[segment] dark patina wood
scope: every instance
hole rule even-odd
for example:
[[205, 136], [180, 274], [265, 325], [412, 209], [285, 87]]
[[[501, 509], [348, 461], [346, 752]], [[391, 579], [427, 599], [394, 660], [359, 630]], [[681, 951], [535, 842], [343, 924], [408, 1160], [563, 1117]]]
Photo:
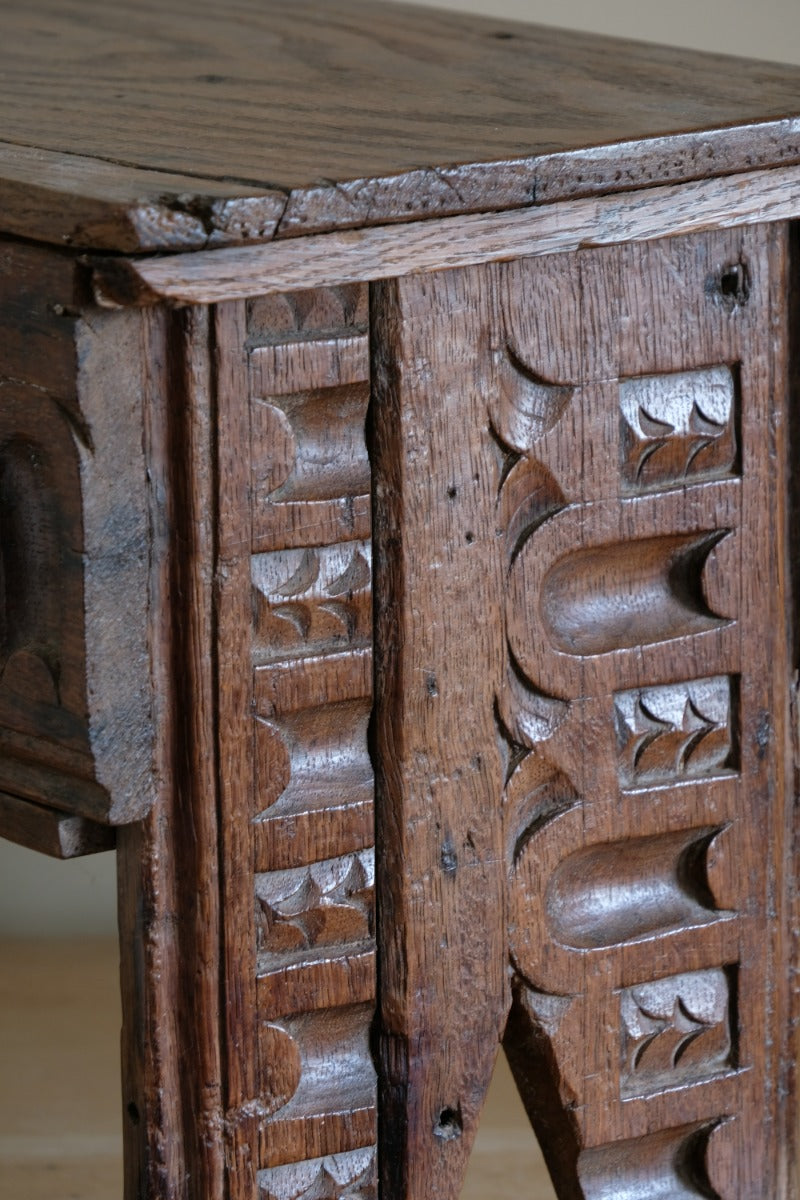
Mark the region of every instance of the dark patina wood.
[[752, 1198], [788, 1194], [790, 1133], [795, 1121], [789, 1036], [792, 875], [783, 853], [791, 837], [789, 612], [781, 585], [787, 569], [787, 242], [784, 228], [761, 228], [417, 278], [376, 291], [378, 444], [377, 473], [379, 854], [384, 1180], [392, 1197], [456, 1196], [500, 1035], [562, 1197], [658, 1195]]
[[0, 828], [3, 837], [25, 847], [56, 858], [66, 859], [114, 849], [115, 834], [112, 828], [76, 815], [72, 815], [4, 793], [0, 793]]
[[154, 748], [158, 696], [153, 677], [153, 647], [161, 632], [149, 598], [160, 551], [153, 518], [157, 500], [148, 475], [146, 387], [156, 364], [146, 354], [143, 332], [159, 321], [158, 315], [87, 313], [76, 260], [39, 248], [4, 243], [0, 257], [0, 451], [2, 619], [0, 633], [0, 787], [13, 794], [103, 823], [116, 824], [143, 816], [155, 799]]

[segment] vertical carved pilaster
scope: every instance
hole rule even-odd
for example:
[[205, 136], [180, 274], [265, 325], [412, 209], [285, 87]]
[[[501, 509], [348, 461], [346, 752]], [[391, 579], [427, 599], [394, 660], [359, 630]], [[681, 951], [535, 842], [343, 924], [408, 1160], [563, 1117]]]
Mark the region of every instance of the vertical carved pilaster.
[[[565, 413], [548, 436], [514, 448], [549, 474], [562, 500], [521, 535], [508, 574], [508, 637], [521, 696], [546, 688], [569, 709], [559, 728], [524, 738], [505, 792], [516, 847], [509, 906], [515, 996], [505, 1045], [561, 1195], [596, 1200], [624, 1193], [756, 1199], [779, 1180], [778, 1146], [763, 1118], [771, 1103], [777, 1063], [764, 1048], [783, 1035], [771, 995], [784, 986], [778, 958], [786, 915], [773, 909], [770, 896], [781, 887], [782, 767], [787, 675], [781, 592], [783, 533], [772, 498], [782, 487], [783, 446], [765, 435], [780, 395], [769, 383], [785, 370], [784, 348], [770, 339], [782, 284], [782, 244], [764, 231], [581, 254], [563, 264], [565, 296], [570, 272], [582, 287], [573, 325], [581, 357], [574, 378], [580, 454]], [[561, 364], [523, 298], [536, 288], [536, 268], [520, 264], [498, 270], [503, 320], [521, 364], [518, 391], [526, 392], [531, 374], [553, 375]], [[754, 286], [746, 303], [724, 312], [711, 304], [703, 279], [720, 263], [744, 254]], [[576, 798], [560, 805], [530, 805], [537, 770], [568, 775]], [[511, 729], [518, 704], [505, 688], [504, 724]], [[508, 380], [498, 373], [495, 404], [505, 405]], [[671, 298], [670, 278], [682, 279], [680, 307]]]
[[220, 562], [220, 678], [226, 958], [229, 1029], [228, 1123], [232, 1134], [230, 1193], [239, 1200], [297, 1200], [325, 1195], [338, 1200], [371, 1200], [375, 1194], [375, 1078], [368, 1040], [375, 1002], [373, 776], [366, 740], [372, 693], [370, 478], [364, 431], [369, 394], [365, 288], [355, 287], [259, 299], [238, 307], [238, 323], [228, 331], [220, 372], [232, 371], [236, 383], [220, 392], [222, 539]]

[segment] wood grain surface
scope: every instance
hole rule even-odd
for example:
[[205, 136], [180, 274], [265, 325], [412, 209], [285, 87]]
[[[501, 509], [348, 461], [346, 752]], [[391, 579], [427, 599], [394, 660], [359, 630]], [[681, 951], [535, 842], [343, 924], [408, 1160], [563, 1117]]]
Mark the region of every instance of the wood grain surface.
[[791, 888], [785, 853], [792, 844], [790, 595], [787, 589], [788, 237], [778, 224], [421, 276], [375, 287], [376, 672], [382, 1179], [391, 1200], [456, 1197], [500, 1036], [563, 1200], [656, 1196], [757, 1200], [793, 1195], [796, 1120], [791, 1032], [798, 996], [792, 980]]
[[500, 590], [504, 566], [494, 510], [496, 480], [485, 464], [485, 393], [474, 367], [474, 347], [484, 341], [491, 301], [482, 276], [446, 271], [433, 279], [417, 276], [372, 289], [376, 356], [373, 364], [376, 580], [376, 750], [378, 823], [378, 908], [381, 922], [379, 1075], [381, 1091], [380, 1160], [383, 1194], [394, 1199], [458, 1196], [494, 1065], [510, 998], [503, 956], [497, 944], [497, 918], [503, 907], [501, 788], [503, 767], [494, 714], [494, 673], [504, 654], [503, 628], [491, 602]]
[[92, 281], [95, 297], [102, 306], [209, 303], [297, 288], [338, 286], [367, 279], [375, 281], [493, 261], [570, 252], [584, 246], [609, 245], [774, 220], [792, 220], [800, 214], [800, 167], [790, 167], [674, 186], [654, 187], [629, 195], [562, 201], [540, 209], [438, 218], [406, 227], [384, 227], [340, 233], [332, 232], [281, 243], [148, 258], [107, 258], [94, 263]]
[[[126, 1195], [149, 1200], [185, 1200], [190, 1180], [210, 1200], [223, 1196], [226, 1077], [223, 1067], [224, 1028], [220, 1005], [223, 956], [216, 740], [218, 727], [213, 628], [216, 490], [212, 427], [214, 383], [211, 314], [203, 309], [177, 314], [150, 339], [151, 389], [148, 393], [146, 433], [152, 483], [161, 506], [153, 519], [159, 569], [154, 575], [150, 600], [159, 633], [153, 644], [154, 694], [159, 704], [155, 777], [159, 787], [159, 802], [147, 820], [119, 830], [118, 863], [123, 1022], [122, 1051]], [[173, 603], [177, 595], [185, 597], [185, 606]]]
[[800, 160], [798, 69], [405, 6], [341, 0], [330, 10], [307, 0], [239, 0], [222, 8], [208, 0], [173, 0], [169, 7], [145, 0], [119, 8], [93, 0], [11, 0], [4, 8], [4, 36], [0, 54], [0, 104], [3, 114], [0, 180], [3, 231], [64, 244], [119, 250], [186, 249], [473, 211], [529, 206], [560, 198], [680, 181]]
[[151, 664], [152, 612], [149, 601], [159, 544], [150, 527], [156, 500], [148, 477], [145, 456], [145, 396], [159, 360], [148, 333], [159, 324], [159, 314], [104, 314], [89, 306], [76, 261], [61, 252], [4, 242], [0, 248], [0, 649], [0, 784], [5, 792], [109, 825], [140, 818], [153, 802], [154, 707]]

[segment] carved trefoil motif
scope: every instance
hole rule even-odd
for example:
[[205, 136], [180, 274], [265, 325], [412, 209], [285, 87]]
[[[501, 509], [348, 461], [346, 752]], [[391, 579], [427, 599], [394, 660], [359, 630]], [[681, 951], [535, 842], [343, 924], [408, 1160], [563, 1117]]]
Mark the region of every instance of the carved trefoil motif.
[[619, 388], [621, 423], [621, 476], [623, 490], [633, 492], [659, 488], [705, 478], [722, 478], [735, 472], [738, 454], [737, 433], [738, 372], [726, 365], [708, 368], [620, 380]]
[[344, 943], [370, 942], [373, 932], [374, 851], [368, 850], [335, 859], [314, 862], [305, 867], [284, 871], [273, 871], [256, 877], [256, 893], [260, 914], [256, 916], [260, 952], [268, 963], [271, 956], [293, 950], [304, 951]]
[[375, 1148], [370, 1148], [265, 1170], [260, 1173], [258, 1200], [367, 1200], [374, 1195], [377, 1180]]
[[635, 787], [729, 773], [737, 768], [737, 680], [727, 677], [711, 678], [616, 693], [614, 701], [620, 781], [623, 787]]
[[323, 650], [332, 646], [367, 645], [371, 636], [371, 548], [369, 542], [357, 541], [322, 547], [294, 548], [252, 556], [252, 572], [256, 648], [263, 658], [279, 659], [288, 652]]
[[624, 1096], [643, 1094], [723, 1073], [735, 1065], [735, 1032], [734, 1027], [736, 970], [711, 969], [681, 975], [623, 990], [620, 996], [622, 1059], [621, 1091]]

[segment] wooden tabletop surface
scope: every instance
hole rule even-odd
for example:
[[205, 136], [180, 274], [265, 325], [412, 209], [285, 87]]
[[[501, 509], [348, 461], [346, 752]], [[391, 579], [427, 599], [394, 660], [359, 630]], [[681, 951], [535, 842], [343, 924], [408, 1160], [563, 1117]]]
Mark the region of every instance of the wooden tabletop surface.
[[136, 0], [119, 7], [101, 0], [5, 0], [0, 45], [0, 231], [67, 244], [118, 250], [186, 249], [472, 211], [519, 207], [555, 199], [800, 161], [800, 68], [738, 60], [435, 10], [361, 0]]

